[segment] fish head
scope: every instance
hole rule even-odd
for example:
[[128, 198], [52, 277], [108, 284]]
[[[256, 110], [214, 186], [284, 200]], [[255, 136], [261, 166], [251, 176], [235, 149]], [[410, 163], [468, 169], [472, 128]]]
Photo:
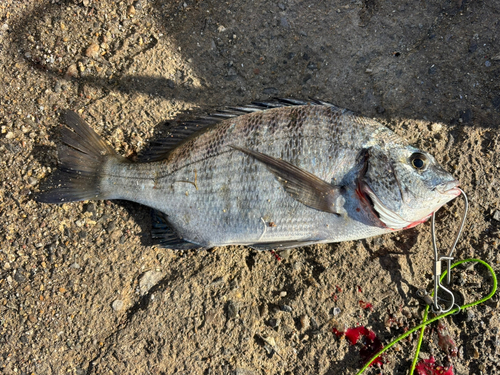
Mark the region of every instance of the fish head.
[[378, 145], [370, 148], [365, 158], [365, 166], [364, 173], [360, 178], [360, 186], [362, 191], [369, 199], [373, 210], [386, 227], [396, 230], [410, 228], [425, 221], [443, 205], [460, 195], [459, 182], [438, 163], [433, 156], [414, 147], [406, 145], [396, 145], [382, 146]]

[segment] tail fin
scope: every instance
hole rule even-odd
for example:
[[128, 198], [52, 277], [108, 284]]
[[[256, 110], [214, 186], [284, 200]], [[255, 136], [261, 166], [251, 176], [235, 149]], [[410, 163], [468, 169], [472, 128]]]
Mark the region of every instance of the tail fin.
[[41, 190], [35, 197], [36, 201], [48, 203], [60, 203], [96, 199], [107, 199], [100, 192], [101, 171], [103, 166], [111, 157], [118, 161], [126, 159], [120, 156], [98, 135], [73, 111], [67, 111], [64, 115], [64, 121], [68, 127], [61, 130], [61, 140], [63, 144], [58, 145], [59, 169], [49, 177], [49, 179], [42, 183]]

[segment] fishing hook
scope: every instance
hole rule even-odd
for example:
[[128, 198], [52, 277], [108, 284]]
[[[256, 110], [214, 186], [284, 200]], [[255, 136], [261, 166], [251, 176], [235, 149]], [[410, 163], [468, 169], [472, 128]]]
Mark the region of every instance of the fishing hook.
[[[459, 188], [464, 198], [465, 202], [464, 212], [459, 229], [454, 242], [448, 254], [440, 257], [438, 253], [436, 238], [435, 223], [435, 211], [432, 215], [431, 234], [434, 253], [434, 265], [433, 269], [434, 285], [434, 289], [432, 305], [432, 311], [436, 314], [441, 314], [450, 311], [455, 305], [455, 297], [452, 291], [447, 288], [441, 283], [442, 268], [442, 260], [447, 262], [446, 284], [449, 286], [451, 283], [451, 265], [453, 258], [453, 253], [461, 235], [464, 227], [469, 205], [467, 196], [463, 190]], [[440, 288], [450, 296], [451, 300], [449, 306], [444, 308], [438, 303], [438, 291]]]

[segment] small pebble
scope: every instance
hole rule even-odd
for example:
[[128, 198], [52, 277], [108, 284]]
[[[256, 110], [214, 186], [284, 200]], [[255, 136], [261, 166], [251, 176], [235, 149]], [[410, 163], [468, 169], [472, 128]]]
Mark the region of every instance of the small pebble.
[[117, 312], [122, 310], [124, 306], [124, 302], [122, 300], [118, 300], [113, 301], [112, 306], [113, 310]]
[[282, 305], [281, 308], [282, 311], [287, 312], [292, 312], [293, 310], [291, 306], [286, 305]]
[[266, 316], [267, 314], [268, 316], [268, 305], [266, 304], [262, 304], [259, 308], [259, 315], [262, 317]]
[[56, 93], [60, 93], [62, 90], [62, 83], [59, 81], [57, 81], [54, 87], [54, 92]]
[[108, 233], [111, 233], [116, 227], [116, 223], [113, 221], [112, 221], [108, 224], [107, 229]]
[[472, 321], [475, 317], [475, 315], [473, 311], [469, 309], [468, 311], [467, 309], [467, 316], [466, 321], [468, 322]]
[[442, 125], [439, 123], [433, 123], [431, 126], [432, 131], [434, 132], [438, 132], [442, 130]]
[[137, 0], [139, 1], [134, 2], [135, 9], [140, 10], [144, 9], [143, 8], [143, 4], [142, 6], [141, 0]]
[[71, 64], [68, 68], [65, 74], [65, 78], [67, 79], [77, 77], [78, 75], [78, 69], [76, 64]]
[[119, 239], [122, 235], [122, 231], [118, 229], [114, 230], [110, 233], [110, 239], [115, 241]]
[[90, 58], [95, 58], [99, 56], [99, 45], [95, 43], [93, 43], [86, 49], [85, 56], [86, 56]]
[[497, 221], [500, 221], [500, 210], [496, 210], [493, 215], [493, 219]]
[[300, 321], [301, 329], [302, 331], [306, 331], [309, 328], [310, 324], [310, 320], [308, 316], [308, 315], [303, 314], [305, 315], [301, 315], [299, 319]]
[[341, 309], [337, 307], [336, 306], [333, 310], [333, 315], [335, 316], [341, 313]]
[[5, 137], [7, 139], [13, 139], [15, 136], [15, 134], [11, 131], [7, 133]]
[[95, 213], [95, 204], [91, 203], [89, 203], [84, 205], [84, 212], [93, 213]]
[[256, 372], [243, 368], [236, 368], [236, 369], [234, 373], [236, 375], [256, 375]]
[[285, 291], [281, 291], [280, 293], [280, 297], [285, 297], [287, 294], [287, 292]]
[[491, 66], [491, 62], [489, 61], [485, 61], [485, 65], [486, 67], [490, 67]]
[[164, 277], [164, 273], [157, 271], [152, 270], [145, 272], [141, 277], [139, 283], [139, 291], [141, 295], [144, 295], [148, 293], [150, 289], [154, 286]]
[[237, 317], [239, 313], [239, 307], [237, 303], [233, 301], [229, 301], [228, 305], [227, 306], [227, 315], [228, 319], [233, 319]]
[[13, 276], [14, 280], [18, 282], [18, 283], [22, 283], [26, 281], [26, 278], [20, 270], [17, 270]]
[[273, 318], [269, 320], [268, 323], [270, 327], [275, 328], [279, 327], [279, 326], [281, 323], [281, 319], [277, 318]]
[[224, 278], [222, 277], [217, 277], [217, 278], [213, 280], [210, 284], [212, 286], [220, 286], [220, 285], [224, 284]]
[[131, 6], [128, 6], [127, 11], [127, 16], [129, 17], [133, 17], [135, 15], [136, 11], [134, 6], [133, 5], [129, 5]]
[[287, 250], [283, 250], [278, 253], [282, 260], [286, 260], [289, 259], [293, 251], [293, 249], [285, 249]]

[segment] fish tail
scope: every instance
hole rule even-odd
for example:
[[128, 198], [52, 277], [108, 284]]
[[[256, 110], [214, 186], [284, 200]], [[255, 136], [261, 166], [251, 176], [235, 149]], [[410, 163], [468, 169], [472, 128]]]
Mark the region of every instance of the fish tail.
[[35, 200], [46, 203], [59, 203], [97, 199], [110, 199], [109, 195], [101, 190], [102, 171], [108, 163], [121, 163], [127, 160], [116, 153], [99, 135], [94, 132], [78, 114], [72, 111], [67, 111], [63, 117], [68, 128], [61, 129], [61, 143], [58, 147], [59, 169], [41, 184], [41, 192], [35, 195]]

